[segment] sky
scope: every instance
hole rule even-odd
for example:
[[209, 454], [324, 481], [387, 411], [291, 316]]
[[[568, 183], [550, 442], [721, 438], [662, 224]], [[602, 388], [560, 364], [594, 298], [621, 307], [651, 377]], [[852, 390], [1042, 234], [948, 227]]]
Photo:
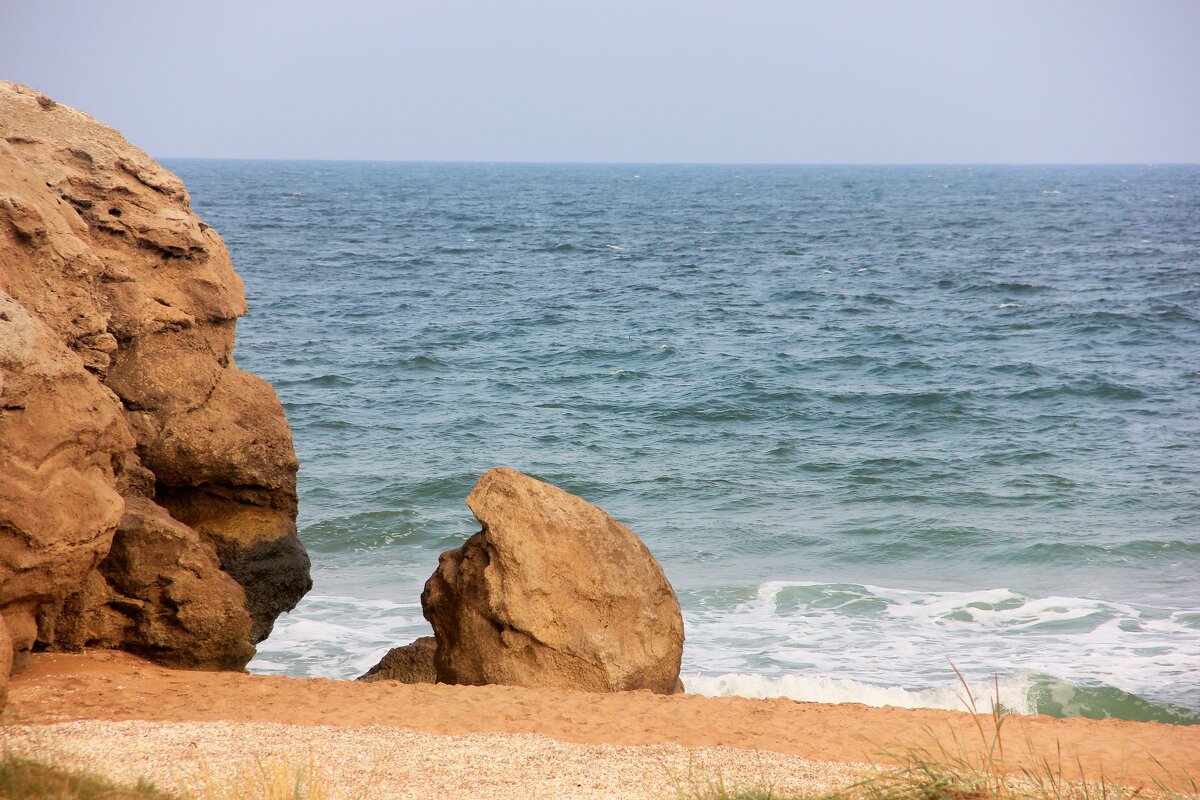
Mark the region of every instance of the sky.
[[813, 163], [1200, 163], [1200, 0], [832, 0], [828, 2], [615, 0], [372, 2], [241, 0], [197, 3], [63, 0], [0, 0], [0, 77], [28, 84], [115, 127], [154, 157], [289, 158], [439, 161]]

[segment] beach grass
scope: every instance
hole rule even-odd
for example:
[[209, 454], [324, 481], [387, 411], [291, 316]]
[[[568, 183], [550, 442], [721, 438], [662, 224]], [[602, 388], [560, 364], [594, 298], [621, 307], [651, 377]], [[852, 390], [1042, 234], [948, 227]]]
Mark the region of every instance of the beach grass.
[[82, 771], [63, 768], [40, 761], [8, 755], [0, 759], [0, 799], [5, 800], [183, 800], [173, 795], [163, 792], [144, 782], [123, 786], [98, 776]]
[[1007, 713], [1000, 703], [998, 682], [990, 710], [982, 712], [963, 674], [951, 663], [964, 692], [959, 698], [973, 718], [981, 747], [972, 749], [958, 739], [934, 752], [919, 749], [885, 756], [899, 766], [888, 767], [843, 790], [828, 794], [798, 795], [774, 792], [768, 785], [727, 789], [720, 779], [708, 781], [703, 788], [679, 792], [678, 800], [1141, 800], [1200, 800], [1200, 783], [1191, 776], [1174, 774], [1158, 761], [1163, 776], [1149, 784], [1131, 785], [1120, 775], [1087, 775], [1081, 765], [1065, 763], [1060, 751], [1054, 760], [1035, 752], [1031, 744], [1026, 744], [1036, 766], [1013, 770], [1006, 768], [1002, 732]]
[[262, 762], [231, 775], [219, 775], [207, 770], [178, 793], [165, 792], [144, 781], [123, 785], [86, 771], [61, 767], [47, 762], [8, 755], [0, 759], [0, 800], [323, 800], [327, 795], [324, 784], [315, 767], [309, 763], [296, 769], [285, 760]]
[[952, 764], [930, 761], [914, 761], [909, 764], [890, 770], [834, 793], [803, 795], [777, 792], [766, 786], [727, 788], [717, 782], [701, 790], [692, 790], [678, 795], [678, 800], [1138, 800], [1197, 800], [1200, 796], [1200, 787], [1192, 780], [1189, 788], [1181, 791], [1162, 781], [1149, 786], [1138, 786], [1101, 780], [1068, 780], [1056, 774], [1019, 773], [1005, 776], [986, 775]]
[[215, 773], [209, 769], [203, 769], [198, 779], [187, 784], [180, 800], [324, 800], [328, 795], [324, 775], [313, 760], [297, 766], [286, 759], [273, 759], [268, 761], [257, 761], [251, 766], [245, 767], [231, 775]]
[[1062, 770], [1045, 762], [1036, 770], [1023, 770], [1013, 773], [982, 772], [974, 765], [957, 760], [930, 759], [913, 753], [907, 763], [881, 772], [834, 793], [800, 795], [778, 792], [766, 785], [726, 788], [720, 780], [711, 781], [703, 788], [678, 793], [677, 800], [1142, 800], [1200, 800], [1200, 785], [1193, 779], [1181, 780], [1164, 772], [1164, 778], [1147, 785], [1133, 785], [1118, 779], [1113, 780], [1100, 776], [1067, 779]]

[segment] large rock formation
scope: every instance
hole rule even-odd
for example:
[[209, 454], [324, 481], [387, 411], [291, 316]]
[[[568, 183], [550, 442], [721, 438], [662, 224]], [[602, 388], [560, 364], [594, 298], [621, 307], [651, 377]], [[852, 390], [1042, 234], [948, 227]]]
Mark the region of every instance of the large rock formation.
[[308, 559], [296, 536], [296, 461], [283, 409], [269, 384], [236, 368], [232, 355], [236, 320], [246, 309], [242, 284], [218, 235], [195, 216], [182, 183], [114, 130], [25, 87], [0, 81], [0, 609], [17, 652], [37, 647], [107, 646], [131, 649], [167, 663], [199, 667], [241, 667], [281, 613], [292, 608], [310, 586]]
[[424, 614], [433, 626], [437, 642], [435, 665], [439, 682], [467, 684], [505, 684], [603, 691], [646, 689], [665, 694], [677, 691], [684, 634], [681, 613], [674, 591], [648, 549], [630, 530], [593, 505], [558, 488], [502, 467], [483, 474], [466, 501], [483, 528], [459, 548], [443, 554], [421, 597]]

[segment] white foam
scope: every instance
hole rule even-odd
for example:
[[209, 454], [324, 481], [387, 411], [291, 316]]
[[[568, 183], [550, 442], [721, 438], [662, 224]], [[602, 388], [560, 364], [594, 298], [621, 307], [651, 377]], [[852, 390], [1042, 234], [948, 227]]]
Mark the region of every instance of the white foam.
[[[843, 678], [835, 678], [819, 675], [795, 675], [769, 676], [750, 674], [727, 674], [716, 676], [693, 675], [683, 677], [685, 691], [710, 696], [736, 696], [761, 699], [784, 697], [799, 701], [829, 703], [859, 703], [876, 707], [929, 708], [956, 710], [970, 710], [970, 701], [961, 684], [947, 685], [921, 689], [909, 689], [897, 686], [884, 686]], [[978, 711], [986, 713], [991, 711], [998, 692], [999, 702], [1007, 711], [1024, 714], [1034, 713], [1036, 709], [1033, 696], [1034, 678], [1032, 673], [1019, 673], [1000, 679], [998, 683], [968, 685]]]
[[279, 616], [269, 639], [258, 646], [258, 653], [248, 666], [250, 672], [315, 677], [354, 678], [373, 665], [391, 648], [430, 634], [428, 623], [423, 618], [418, 602], [398, 603], [382, 598], [345, 597], [324, 593], [307, 595], [293, 612]]
[[[1110, 685], [1129, 692], [1195, 706], [1200, 700], [1200, 638], [1188, 622], [1198, 610], [1153, 608], [1090, 598], [1025, 595], [1003, 587], [961, 592], [924, 592], [859, 584], [828, 584], [799, 581], [766, 581], [747, 601], [731, 604], [714, 595], [685, 602], [687, 641], [684, 657], [685, 674], [754, 676], [726, 682], [732, 692], [761, 692], [765, 681], [775, 681], [779, 695], [810, 699], [841, 697], [867, 703], [880, 692], [935, 692], [953, 689], [956, 680], [950, 661], [972, 682], [985, 682], [992, 676], [1044, 674], [1078, 685]], [[921, 693], [915, 701], [896, 694], [889, 702], [946, 705]], [[830, 681], [849, 681], [846, 696]], [[1010, 694], [1005, 702], [1015, 708], [1022, 704]]]
[[[950, 661], [966, 676], [982, 708], [993, 694], [992, 676], [1000, 674], [1001, 703], [1015, 711], [1028, 711], [1030, 675], [1048, 675], [1076, 685], [1109, 685], [1152, 699], [1200, 707], [1200, 636], [1196, 636], [1200, 608], [1160, 608], [1072, 596], [1031, 596], [1003, 587], [964, 591], [920, 591], [863, 584], [776, 580], [747, 586], [710, 587], [681, 593], [687, 637], [684, 655], [685, 686], [692, 692], [912, 707], [961, 708], [960, 691]], [[338, 590], [351, 591], [331, 571], [292, 614], [281, 616], [249, 668], [256, 672], [343, 678], [359, 676], [390, 648], [431, 633], [419, 607], [419, 580], [408, 592], [375, 585], [354, 587], [366, 596], [340, 596]], [[388, 597], [412, 597], [409, 603], [397, 603]]]

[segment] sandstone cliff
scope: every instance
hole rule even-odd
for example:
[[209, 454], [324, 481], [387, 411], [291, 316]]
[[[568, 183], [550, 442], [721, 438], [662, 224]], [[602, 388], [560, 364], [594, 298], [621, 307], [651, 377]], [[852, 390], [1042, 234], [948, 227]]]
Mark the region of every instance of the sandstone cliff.
[[34, 647], [119, 646], [176, 666], [239, 669], [251, 656], [280, 613], [291, 609], [311, 586], [308, 558], [296, 536], [295, 456], [282, 406], [268, 383], [237, 368], [232, 357], [236, 319], [246, 311], [243, 288], [220, 237], [194, 215], [183, 183], [112, 129], [23, 86], [0, 81], [0, 613], [18, 656]]

